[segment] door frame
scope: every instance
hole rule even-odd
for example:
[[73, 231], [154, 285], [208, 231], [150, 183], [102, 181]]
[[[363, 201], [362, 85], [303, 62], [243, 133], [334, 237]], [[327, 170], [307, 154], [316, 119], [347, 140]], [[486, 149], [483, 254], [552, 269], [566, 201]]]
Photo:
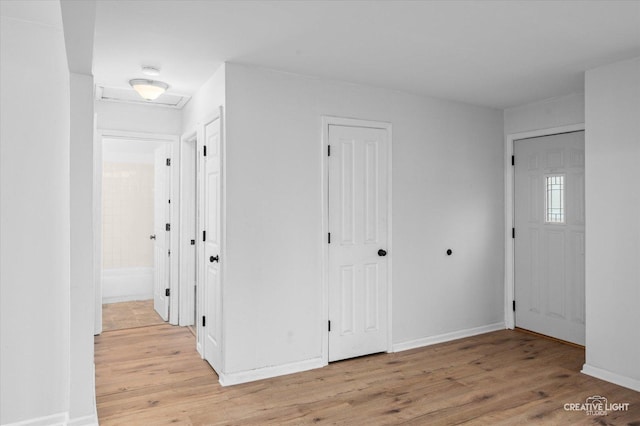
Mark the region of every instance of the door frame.
[[581, 131], [585, 131], [585, 123], [575, 124], [516, 133], [507, 134], [505, 138], [505, 156], [504, 160], [505, 168], [504, 180], [505, 184], [505, 282], [504, 316], [506, 329], [515, 329], [515, 313], [513, 309], [513, 302], [515, 299], [515, 243], [511, 233], [515, 223], [515, 187], [514, 183], [515, 175], [514, 168], [512, 164], [512, 157], [514, 154], [514, 145], [517, 140]]
[[179, 270], [179, 240], [178, 236], [180, 227], [179, 220], [180, 201], [179, 184], [179, 167], [180, 161], [179, 156], [180, 152], [178, 144], [179, 139], [176, 135], [134, 132], [106, 129], [101, 129], [96, 132], [94, 143], [94, 200], [93, 204], [94, 230], [94, 274], [96, 278], [94, 283], [96, 318], [94, 326], [95, 334], [99, 334], [103, 331], [101, 322], [102, 314], [102, 197], [102, 151], [104, 139], [113, 139], [162, 142], [167, 142], [170, 147], [172, 162], [171, 176], [172, 180], [171, 185], [171, 215], [171, 227], [177, 231], [170, 233], [170, 248], [172, 255], [170, 261], [170, 293], [177, 296], [170, 298], [169, 324], [177, 325], [179, 320], [179, 292], [178, 288]]
[[[180, 139], [180, 227], [179, 235], [180, 242], [179, 265], [180, 263], [179, 300], [180, 304], [179, 317], [179, 326], [195, 325], [194, 321], [196, 313], [194, 302], [197, 302], [197, 298], [190, 284], [187, 275], [188, 268], [186, 263], [193, 259], [186, 259], [185, 253], [191, 248], [189, 235], [188, 222], [186, 217], [187, 207], [189, 205], [193, 206], [195, 211], [195, 223], [193, 224], [194, 238], [198, 241], [197, 235], [198, 231], [198, 208], [197, 203], [198, 199], [197, 192], [197, 169], [196, 162], [199, 161], [197, 147], [197, 142], [198, 134], [197, 129], [182, 135]], [[194, 158], [193, 164], [187, 164], [186, 160], [191, 161], [185, 154], [187, 146], [193, 144]], [[193, 174], [194, 186], [190, 191], [185, 188], [186, 173]], [[194, 265], [195, 279], [193, 284], [197, 285], [198, 243], [194, 245], [195, 254]]]
[[323, 115], [321, 119], [321, 142], [320, 146], [321, 152], [321, 230], [319, 238], [322, 244], [321, 269], [321, 320], [319, 325], [321, 333], [321, 355], [323, 365], [328, 365], [329, 351], [329, 333], [328, 329], [329, 313], [329, 245], [326, 240], [329, 230], [329, 163], [328, 159], [329, 133], [329, 125], [352, 127], [362, 127], [386, 130], [388, 139], [387, 150], [387, 188], [388, 192], [387, 209], [387, 231], [388, 239], [387, 244], [389, 255], [387, 256], [388, 268], [387, 272], [388, 300], [387, 319], [388, 323], [387, 342], [387, 352], [393, 352], [392, 327], [392, 263], [393, 257], [392, 232], [392, 132], [392, 124], [388, 122], [375, 121], [351, 118]]

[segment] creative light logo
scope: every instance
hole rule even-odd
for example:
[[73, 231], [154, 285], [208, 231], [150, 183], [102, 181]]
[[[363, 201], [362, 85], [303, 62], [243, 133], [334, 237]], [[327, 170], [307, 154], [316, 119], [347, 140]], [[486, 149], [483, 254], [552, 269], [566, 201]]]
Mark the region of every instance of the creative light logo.
[[564, 403], [564, 411], [584, 411], [586, 415], [599, 416], [608, 415], [609, 412], [616, 411], [626, 411], [629, 409], [630, 403], [609, 403], [606, 397], [597, 395], [586, 398], [585, 403]]

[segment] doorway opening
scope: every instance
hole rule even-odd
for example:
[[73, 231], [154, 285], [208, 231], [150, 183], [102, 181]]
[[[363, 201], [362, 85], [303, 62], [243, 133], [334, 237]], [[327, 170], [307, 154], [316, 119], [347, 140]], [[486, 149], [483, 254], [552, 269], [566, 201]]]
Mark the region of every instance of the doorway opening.
[[198, 193], [197, 189], [198, 179], [197, 131], [182, 137], [180, 148], [180, 191], [181, 197], [180, 214], [181, 218], [180, 241], [180, 309], [181, 313], [179, 325], [188, 327], [197, 340], [196, 318], [197, 314], [197, 273], [198, 257], [197, 230], [198, 210], [197, 206], [198, 200]]
[[96, 310], [100, 312], [96, 317], [96, 334], [107, 331], [156, 325], [166, 322], [177, 323], [178, 312], [176, 304], [172, 299], [172, 287], [176, 285], [177, 250], [173, 249], [172, 226], [178, 226], [177, 209], [178, 204], [174, 173], [171, 166], [175, 138], [167, 136], [151, 136], [120, 132], [101, 132], [97, 139], [95, 184], [96, 246]]
[[169, 158], [169, 143], [164, 141], [146, 141], [103, 139], [102, 156], [102, 281], [103, 331], [159, 324], [168, 320], [169, 306], [165, 290], [169, 281], [168, 242], [166, 225], [171, 223], [169, 203], [170, 197], [170, 177], [166, 163]]

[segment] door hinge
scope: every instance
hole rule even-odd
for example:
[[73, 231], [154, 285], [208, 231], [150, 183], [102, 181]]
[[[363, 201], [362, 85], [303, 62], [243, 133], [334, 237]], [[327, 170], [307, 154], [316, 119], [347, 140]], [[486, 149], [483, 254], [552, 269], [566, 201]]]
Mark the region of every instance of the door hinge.
[[332, 234], [328, 233], [328, 244], [332, 243], [331, 242], [331, 235]]
[[331, 322], [329, 319], [328, 324], [328, 330], [330, 333], [331, 329]]
[[203, 147], [203, 156], [207, 156], [207, 147], [205, 144]]
[[166, 166], [171, 166], [171, 160], [172, 159], [168, 158], [166, 160]]
[[165, 296], [169, 297], [170, 295], [170, 288], [166, 288], [168, 289], [165, 289]]
[[515, 239], [515, 228], [512, 228], [512, 238]]
[[165, 228], [166, 231], [170, 231], [170, 223], [166, 223]]
[[190, 239], [190, 244], [193, 245], [195, 245], [195, 241], [193, 238], [191, 241]]
[[512, 303], [513, 310], [515, 313], [516, 309], [516, 302], [514, 299]]
[[202, 239], [203, 242], [206, 241], [206, 231], [203, 230]]
[[331, 147], [332, 146], [328, 145], [328, 156], [332, 155], [331, 154]]
[[204, 316], [202, 316], [202, 325], [203, 327], [206, 326], [206, 317]]
[[516, 156], [512, 155], [511, 160], [512, 166], [515, 166], [515, 157]]

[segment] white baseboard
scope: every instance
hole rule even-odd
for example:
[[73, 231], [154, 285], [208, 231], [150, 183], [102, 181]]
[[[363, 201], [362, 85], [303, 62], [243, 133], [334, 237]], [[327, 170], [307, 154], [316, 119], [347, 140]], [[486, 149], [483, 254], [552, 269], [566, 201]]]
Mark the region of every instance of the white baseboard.
[[108, 304], [124, 302], [135, 301], [140, 301], [153, 300], [153, 295], [149, 296], [148, 294], [138, 294], [134, 295], [130, 295], [113, 297], [103, 297], [102, 302], [104, 304]]
[[98, 426], [99, 424], [98, 418], [96, 414], [92, 414], [94, 415], [85, 416], [77, 418], [71, 419], [67, 422], [66, 426]]
[[13, 423], [4, 424], [1, 426], [66, 426], [68, 422], [68, 415], [67, 411], [62, 413], [58, 413], [47, 416], [25, 420]]
[[3, 424], [0, 426], [99, 426], [99, 421], [97, 415], [97, 408], [95, 396], [95, 363], [91, 365], [93, 366], [92, 377], [93, 405], [93, 414], [85, 416], [69, 419], [69, 412], [60, 413], [33, 419], [25, 420], [19, 422], [7, 424]]
[[97, 414], [70, 419], [68, 417], [68, 413], [60, 413], [48, 416], [25, 420], [18, 422], [6, 424], [2, 424], [2, 426], [98, 426], [99, 424]]
[[219, 382], [221, 386], [229, 386], [259, 380], [300, 372], [323, 367], [327, 365], [321, 358], [315, 358], [313, 359], [282, 365], [232, 373], [219, 373]]
[[393, 352], [396, 352], [413, 349], [432, 345], [486, 333], [505, 329], [505, 322], [496, 323], [474, 328], [461, 330], [443, 334], [418, 339], [395, 344], [393, 346]]
[[607, 370], [592, 366], [585, 363], [581, 371], [584, 374], [609, 382], [640, 392], [640, 380], [633, 379]]

